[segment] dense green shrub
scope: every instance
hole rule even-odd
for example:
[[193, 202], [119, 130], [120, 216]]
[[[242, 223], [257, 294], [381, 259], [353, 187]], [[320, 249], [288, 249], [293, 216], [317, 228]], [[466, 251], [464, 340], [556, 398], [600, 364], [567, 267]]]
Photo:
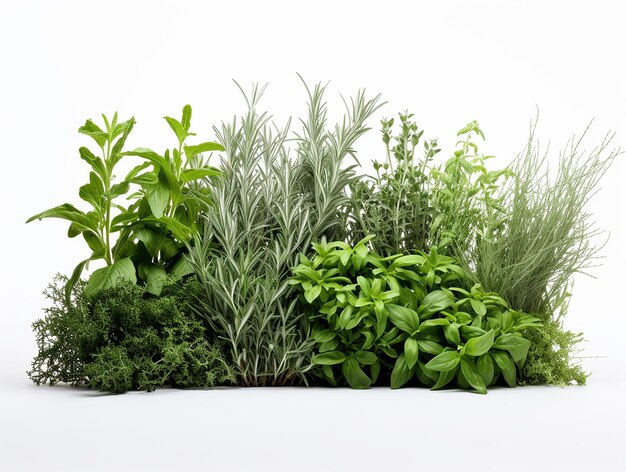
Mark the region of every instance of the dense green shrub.
[[[134, 118], [118, 123], [117, 112], [110, 121], [103, 114], [104, 130], [89, 119], [78, 131], [94, 140], [100, 151], [93, 152], [84, 146], [79, 149], [80, 158], [90, 166], [89, 182], [79, 188], [79, 197], [91, 208], [85, 212], [68, 203], [54, 207], [31, 217], [27, 222], [45, 218], [60, 218], [70, 222], [68, 236], [72, 238], [81, 235], [92, 252], [89, 258], [78, 263], [66, 285], [66, 297], [91, 261], [103, 260], [107, 266], [93, 271], [85, 288], [91, 294], [124, 281], [143, 283], [149, 293], [159, 295], [167, 278], [180, 278], [191, 273], [185, 257], [185, 246], [197, 233], [196, 224], [199, 212], [203, 207], [200, 202], [206, 195], [206, 187], [200, 187], [197, 181], [220, 174], [218, 170], [208, 165], [201, 153], [224, 149], [218, 143], [209, 142], [193, 145], [186, 144], [187, 137], [196, 135], [189, 130], [192, 112], [190, 105], [183, 107], [181, 122], [168, 116], [164, 118], [177, 137], [177, 146], [161, 155], [149, 149], [139, 148], [132, 151], [124, 151], [125, 143], [135, 124]], [[120, 163], [132, 156], [143, 159], [123, 178], [114, 184]]]
[[312, 335], [316, 345], [315, 364], [320, 365], [323, 377], [332, 385], [336, 385], [344, 378], [352, 388], [365, 388], [375, 383], [381, 373], [391, 372], [391, 387], [397, 389], [416, 377], [418, 383], [435, 389], [444, 387], [454, 380], [458, 386], [486, 394], [486, 387], [496, 384], [501, 376], [511, 388], [517, 384], [518, 372], [523, 366], [531, 343], [522, 333], [539, 327], [538, 319], [510, 309], [504, 300], [495, 293], [486, 292], [477, 284], [470, 288], [466, 287], [468, 277], [452, 258], [438, 254], [435, 246], [428, 254], [380, 256], [368, 249], [369, 237], [361, 241], [353, 247], [341, 241], [313, 244], [315, 255], [310, 259], [301, 255], [301, 262], [295, 269], [291, 282], [302, 290], [301, 303], [312, 325]]
[[146, 289], [135, 284], [121, 283], [90, 298], [84, 294], [85, 283], [80, 281], [73, 287], [71, 300], [67, 300], [63, 289], [68, 279], [58, 276], [45, 293], [52, 304], [46, 310], [46, 316], [33, 324], [37, 339], [38, 353], [34, 359], [29, 376], [37, 384], [62, 382], [74, 385], [86, 385], [105, 392], [120, 393], [130, 390], [153, 390], [160, 386], [186, 387], [209, 387], [234, 380], [233, 371], [225, 360], [221, 342], [210, 342], [202, 322], [195, 317], [188, 303], [197, 293], [198, 287], [194, 280], [165, 285], [162, 296], [157, 298], [147, 293]]

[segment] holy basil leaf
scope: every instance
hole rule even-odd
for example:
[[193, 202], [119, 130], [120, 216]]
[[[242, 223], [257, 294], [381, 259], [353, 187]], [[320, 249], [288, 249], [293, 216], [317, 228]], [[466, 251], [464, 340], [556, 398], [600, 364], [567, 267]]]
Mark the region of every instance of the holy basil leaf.
[[90, 277], [88, 283], [85, 287], [84, 292], [87, 297], [91, 297], [102, 291], [115, 286], [120, 282], [128, 281], [133, 283], [137, 283], [135, 268], [130, 258], [126, 258], [115, 262], [111, 265], [94, 271]]
[[346, 380], [351, 387], [357, 389], [361, 389], [370, 387], [372, 381], [361, 368], [358, 361], [352, 357], [348, 357], [342, 364], [342, 371]]
[[426, 367], [434, 371], [442, 372], [451, 370], [455, 368], [458, 364], [460, 360], [460, 356], [458, 351], [448, 350], [450, 351], [445, 351], [439, 354], [428, 362], [426, 365]]
[[412, 338], [408, 338], [405, 340], [404, 349], [405, 361], [409, 369], [412, 369], [416, 363], [418, 359], [419, 348], [417, 340]]
[[312, 359], [313, 363], [317, 365], [332, 365], [339, 364], [343, 363], [346, 359], [346, 355], [339, 351], [331, 351], [316, 355]]
[[531, 342], [520, 335], [516, 334], [504, 334], [499, 336], [493, 346], [494, 348], [502, 350], [508, 351], [515, 362], [519, 362], [526, 358]]
[[514, 363], [508, 353], [501, 351], [494, 351], [490, 353], [491, 355], [502, 372], [504, 378], [509, 387], [516, 387], [516, 368]]
[[154, 295], [159, 296], [167, 279], [167, 275], [164, 268], [157, 264], [151, 263], [141, 263], [138, 268], [139, 275], [146, 282], [146, 291]]
[[377, 357], [373, 352], [360, 350], [362, 351], [358, 351], [354, 353], [355, 357], [360, 364], [368, 365], [372, 365], [377, 361]]
[[412, 333], [418, 329], [419, 325], [419, 318], [416, 311], [409, 308], [393, 304], [386, 304], [385, 307], [393, 324], [403, 331], [408, 333]]
[[401, 354], [397, 359], [392, 372], [391, 377], [391, 388], [396, 389], [401, 387], [409, 381], [413, 375], [413, 369], [408, 367], [406, 363], [404, 354]]
[[465, 356], [461, 356], [460, 365], [461, 363], [461, 370], [465, 378], [469, 384], [473, 387], [476, 392], [484, 394], [487, 393], [486, 387], [484, 382], [476, 367], [472, 358]]
[[488, 352], [494, 343], [495, 330], [491, 330], [486, 333], [482, 335], [472, 338], [468, 340], [465, 346], [465, 354], [476, 357]]
[[451, 306], [454, 302], [454, 296], [448, 291], [440, 290], [436, 290], [427, 294], [423, 300], [418, 310], [421, 319], [426, 318]]
[[494, 365], [493, 360], [490, 354], [486, 353], [478, 357], [476, 364], [478, 371], [482, 378], [484, 383], [488, 386], [492, 383], [495, 373]]

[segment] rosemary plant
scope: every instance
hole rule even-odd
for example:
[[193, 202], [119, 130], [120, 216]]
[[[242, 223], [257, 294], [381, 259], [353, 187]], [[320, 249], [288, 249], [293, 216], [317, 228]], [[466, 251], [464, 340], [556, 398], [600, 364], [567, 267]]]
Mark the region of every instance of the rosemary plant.
[[189, 260], [203, 289], [196, 308], [226, 342], [243, 385], [284, 385], [306, 380], [305, 375], [311, 366], [312, 341], [302, 314], [296, 307], [297, 295], [288, 283], [291, 268], [298, 263], [298, 254], [309, 249], [312, 243], [323, 236], [332, 237], [342, 232], [342, 210], [347, 204], [346, 187], [355, 180], [354, 168], [342, 166], [347, 156], [353, 155], [353, 144], [366, 130], [365, 121], [377, 108], [378, 97], [368, 101], [360, 91], [352, 101], [345, 119], [330, 132], [327, 127], [326, 107], [323, 97], [325, 87], [318, 86], [308, 93], [309, 116], [303, 121], [303, 132], [296, 139], [297, 158], [291, 159], [288, 146], [289, 123], [283, 128], [275, 128], [268, 114], [256, 111], [264, 89], [255, 86], [247, 99], [248, 111], [240, 120], [234, 119], [215, 131], [225, 150], [222, 163], [223, 176], [211, 185], [211, 206], [206, 210], [204, 233], [190, 250]]

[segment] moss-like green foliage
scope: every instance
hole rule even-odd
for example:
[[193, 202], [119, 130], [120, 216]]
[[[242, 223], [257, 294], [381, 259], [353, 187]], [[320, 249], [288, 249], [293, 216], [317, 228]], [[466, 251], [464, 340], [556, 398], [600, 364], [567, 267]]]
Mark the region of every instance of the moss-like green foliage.
[[564, 330], [560, 322], [550, 319], [543, 322], [542, 330], [532, 329], [524, 333], [525, 337], [531, 341], [531, 345], [523, 372], [524, 383], [534, 385], [547, 384], [564, 386], [574, 383], [578, 385], [585, 385], [588, 375], [575, 359], [578, 344], [582, 341], [582, 334]]
[[68, 302], [64, 294], [65, 277], [57, 277], [46, 293], [53, 305], [46, 310], [46, 316], [32, 324], [37, 336], [39, 351], [33, 362], [29, 376], [37, 384], [62, 382], [77, 385], [85, 384], [102, 391], [120, 393], [130, 390], [142, 390], [151, 391], [158, 387], [169, 386], [185, 388], [196, 387], [211, 387], [217, 384], [235, 381], [231, 368], [224, 360], [221, 343], [209, 341], [203, 324], [192, 311], [189, 302], [196, 295], [197, 283], [193, 280], [166, 286], [162, 296], [157, 298], [146, 293], [145, 288], [130, 283], [122, 284], [89, 298], [83, 294], [84, 285], [80, 283], [74, 287], [72, 300]]

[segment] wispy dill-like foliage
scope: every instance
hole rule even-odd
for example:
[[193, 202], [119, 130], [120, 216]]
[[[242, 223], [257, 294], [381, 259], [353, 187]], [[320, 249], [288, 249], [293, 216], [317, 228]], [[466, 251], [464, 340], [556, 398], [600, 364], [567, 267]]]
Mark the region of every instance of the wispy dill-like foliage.
[[499, 217], [488, 220], [467, 263], [474, 267], [477, 279], [489, 290], [497, 291], [516, 309], [539, 315], [546, 325], [544, 333], [536, 333], [525, 369], [527, 380], [533, 383], [583, 383], [585, 376], [573, 358], [582, 336], [564, 330], [562, 322], [567, 309], [573, 275], [585, 272], [594, 265], [599, 252], [598, 237], [600, 233], [585, 206], [597, 190], [599, 182], [621, 150], [610, 148], [612, 135], [607, 135], [597, 147], [587, 153], [582, 147], [588, 128], [579, 139], [572, 138], [561, 153], [555, 170], [549, 167], [547, 153], [542, 153], [534, 140], [535, 124], [531, 128], [528, 144], [511, 165], [514, 176], [502, 189], [504, 212]]

